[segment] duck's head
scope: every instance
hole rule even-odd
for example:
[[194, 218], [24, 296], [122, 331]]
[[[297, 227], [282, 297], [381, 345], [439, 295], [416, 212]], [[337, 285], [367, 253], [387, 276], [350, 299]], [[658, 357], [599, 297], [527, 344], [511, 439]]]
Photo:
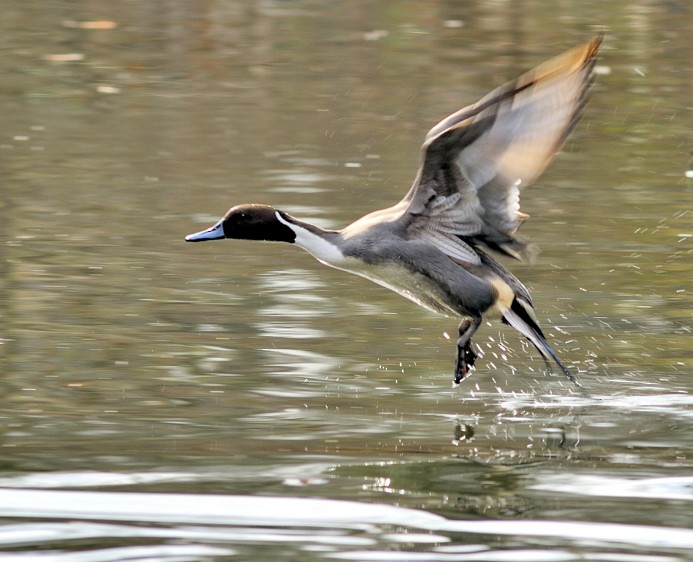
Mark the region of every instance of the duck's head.
[[189, 242], [195, 242], [224, 239], [224, 238], [237, 239], [295, 242], [296, 233], [287, 225], [291, 223], [291, 217], [267, 205], [250, 204], [232, 207], [221, 220], [208, 229], [186, 236], [185, 240]]

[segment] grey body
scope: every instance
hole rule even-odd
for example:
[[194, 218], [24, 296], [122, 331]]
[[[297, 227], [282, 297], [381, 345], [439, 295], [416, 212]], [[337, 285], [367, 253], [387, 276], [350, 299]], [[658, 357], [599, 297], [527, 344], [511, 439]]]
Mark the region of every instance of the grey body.
[[536, 179], [560, 149], [577, 121], [593, 76], [592, 70], [601, 41], [600, 36], [544, 63], [440, 122], [429, 131], [424, 142], [422, 164], [411, 189], [397, 205], [370, 213], [339, 231], [326, 231], [265, 205], [242, 205], [231, 208], [219, 222], [208, 229], [185, 237], [192, 242], [226, 238], [290, 242], [301, 246], [324, 264], [368, 278], [435, 312], [461, 318], [454, 382], [461, 382], [477, 359], [470, 340], [484, 316], [496, 314], [530, 340], [543, 357], [552, 359], [571, 380], [576, 381], [550, 347], [537, 322], [528, 290], [513, 274], [489, 255], [488, 249], [518, 260], [531, 255], [531, 247], [515, 236], [526, 216], [519, 209], [520, 191]]
[[369, 221], [364, 229], [357, 223], [336, 234], [340, 240], [340, 248], [347, 259], [345, 264], [337, 267], [353, 272], [394, 290], [431, 311], [449, 316], [465, 317], [487, 312], [496, 301], [496, 294], [492, 284], [484, 279], [485, 271], [474, 264], [455, 261], [436, 247], [410, 234], [407, 214], [392, 221]]

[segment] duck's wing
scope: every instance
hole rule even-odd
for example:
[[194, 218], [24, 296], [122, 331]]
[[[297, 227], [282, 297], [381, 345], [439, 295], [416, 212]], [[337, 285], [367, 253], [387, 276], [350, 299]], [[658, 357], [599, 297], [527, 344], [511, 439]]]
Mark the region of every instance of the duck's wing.
[[401, 204], [405, 206], [413, 233], [435, 243], [449, 254], [462, 260], [467, 253], [474, 263], [473, 252], [459, 237], [474, 238], [501, 252], [520, 258], [525, 246], [513, 236], [527, 216], [520, 212], [519, 195], [521, 189], [536, 180], [562, 146], [577, 121], [593, 78], [593, 67], [603, 37], [598, 37], [545, 62], [516, 79], [494, 90], [475, 104], [464, 108], [443, 120], [429, 131], [423, 145], [423, 162], [415, 183]]

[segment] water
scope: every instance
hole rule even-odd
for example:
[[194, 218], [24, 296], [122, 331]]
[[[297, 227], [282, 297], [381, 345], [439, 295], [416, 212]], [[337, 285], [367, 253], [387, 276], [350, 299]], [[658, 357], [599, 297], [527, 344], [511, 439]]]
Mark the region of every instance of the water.
[[[0, 283], [3, 324], [0, 495], [0, 561], [203, 560], [632, 560], [654, 562], [693, 559], [691, 389], [691, 206], [689, 4], [685, 2], [583, 4], [292, 2], [194, 4], [127, 2], [9, 2], [3, 12], [1, 173], [3, 248]], [[585, 396], [545, 365], [514, 332], [498, 324], [484, 325], [475, 339], [484, 352], [473, 375], [458, 390], [451, 387], [456, 322], [437, 317], [364, 280], [322, 267], [293, 246], [236, 242], [184, 244], [184, 235], [209, 225], [233, 203], [265, 202], [326, 227], [336, 227], [399, 199], [413, 181], [424, 132], [438, 120], [544, 59], [594, 35], [597, 23], [608, 30], [592, 100], [564, 152], [522, 200], [531, 218], [521, 231], [543, 250], [535, 266], [509, 264], [534, 293], [540, 319], [562, 358], [589, 389]]]

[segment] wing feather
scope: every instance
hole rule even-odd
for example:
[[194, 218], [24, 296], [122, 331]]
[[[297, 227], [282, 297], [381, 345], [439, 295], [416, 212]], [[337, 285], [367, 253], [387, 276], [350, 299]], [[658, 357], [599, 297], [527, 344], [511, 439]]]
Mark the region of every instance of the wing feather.
[[513, 236], [527, 216], [520, 212], [520, 190], [537, 179], [563, 145], [579, 116], [593, 77], [592, 71], [602, 39], [599, 35], [593, 40], [576, 47], [536, 67], [513, 81], [494, 90], [475, 104], [462, 109], [440, 122], [428, 132], [423, 146], [424, 160], [414, 185], [403, 201], [407, 206], [407, 212], [415, 218], [410, 227], [417, 231], [437, 232], [443, 235], [476, 236], [497, 249], [516, 255], [510, 248], [523, 246]]

